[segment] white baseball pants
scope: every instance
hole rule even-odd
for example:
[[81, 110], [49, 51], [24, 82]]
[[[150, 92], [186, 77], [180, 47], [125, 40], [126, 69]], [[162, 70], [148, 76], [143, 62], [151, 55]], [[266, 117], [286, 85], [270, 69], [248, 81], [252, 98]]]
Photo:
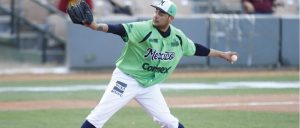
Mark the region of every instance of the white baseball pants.
[[178, 128], [178, 119], [172, 115], [158, 86], [153, 86], [146, 88], [141, 87], [137, 81], [131, 77], [125, 74], [120, 70], [117, 67], [114, 71], [110, 82], [106, 89], [105, 93], [103, 94], [102, 98], [97, 106], [91, 112], [86, 119], [97, 128], [102, 128], [105, 123], [119, 110], [123, 107], [132, 99], [134, 99], [142, 106], [145, 111], [153, 117], [154, 121], [158, 123], [162, 128]]

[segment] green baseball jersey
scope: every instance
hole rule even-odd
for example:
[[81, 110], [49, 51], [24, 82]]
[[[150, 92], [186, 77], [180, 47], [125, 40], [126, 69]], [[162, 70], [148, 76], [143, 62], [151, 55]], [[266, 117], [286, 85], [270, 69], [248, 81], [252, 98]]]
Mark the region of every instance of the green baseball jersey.
[[121, 56], [117, 61], [116, 65], [120, 70], [129, 75], [138, 81], [142, 87], [148, 87], [158, 83], [164, 80], [174, 71], [182, 56], [191, 56], [195, 54], [196, 49], [193, 41], [186, 37], [183, 32], [171, 25], [170, 28], [171, 31], [169, 36], [164, 38], [154, 26], [152, 20], [137, 22], [122, 24], [125, 29], [128, 35], [122, 39], [126, 42], [124, 50]]

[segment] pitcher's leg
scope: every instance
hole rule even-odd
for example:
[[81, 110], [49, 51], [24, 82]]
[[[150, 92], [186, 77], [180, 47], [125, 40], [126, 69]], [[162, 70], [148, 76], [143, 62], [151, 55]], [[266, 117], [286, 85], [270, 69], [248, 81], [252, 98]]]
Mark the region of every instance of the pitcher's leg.
[[139, 94], [135, 98], [138, 103], [153, 117], [154, 121], [158, 123], [161, 127], [166, 128], [177, 128], [180, 126], [179, 123], [178, 119], [171, 114], [169, 109], [161, 92], [158, 86], [152, 86], [154, 87], [150, 87], [145, 93]]
[[95, 126], [88, 121], [87, 120], [82, 124], [81, 128], [97, 128]]
[[101, 128], [115, 113], [129, 102], [137, 94], [134, 92], [138, 92], [137, 87], [139, 85], [135, 85], [135, 81], [130, 80], [132, 79], [127, 79], [128, 76], [118, 72], [114, 72], [112, 79], [109, 84], [99, 103], [91, 112], [86, 118], [88, 122], [85, 123], [89, 124], [91, 124], [97, 128]]

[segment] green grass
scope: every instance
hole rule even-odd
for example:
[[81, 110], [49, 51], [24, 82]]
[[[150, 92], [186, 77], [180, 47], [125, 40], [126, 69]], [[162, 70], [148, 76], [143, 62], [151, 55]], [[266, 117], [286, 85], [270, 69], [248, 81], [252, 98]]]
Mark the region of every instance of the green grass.
[[3, 128], [72, 128], [79, 127], [81, 120], [84, 120], [84, 116], [88, 113], [88, 110], [74, 110], [71, 109], [67, 110], [44, 110], [24, 111], [0, 111], [0, 127]]
[[[234, 111], [222, 110], [200, 109], [177, 109], [171, 108], [172, 113], [179, 118], [186, 128], [299, 128], [299, 113], [275, 112]], [[78, 128], [92, 109], [89, 109], [57, 109], [35, 110], [22, 111], [18, 110], [14, 111], [0, 111], [0, 128]], [[59, 100], [91, 100], [98, 101], [101, 97], [104, 91], [80, 91], [76, 92], [0, 92], [0, 102], [21, 101], [36, 101]], [[257, 95], [280, 94], [299, 94], [299, 89], [245, 89], [215, 89], [193, 90], [163, 90], [163, 94], [167, 97], [184, 96], [221, 96], [244, 95]], [[115, 114], [107, 123], [104, 128], [159, 128], [146, 113], [140, 108], [131, 108], [125, 107]], [[299, 81], [299, 75], [298, 75], [276, 76], [269, 76], [261, 77], [253, 76], [246, 78], [236, 78], [220, 77], [216, 78], [212, 77], [206, 78], [180, 78], [176, 79], [170, 78], [165, 82], [172, 83], [178, 82], [183, 83], [210, 83], [234, 81]], [[98, 79], [100, 80], [89, 80], [80, 79], [76, 80], [44, 80], [22, 81], [0, 81], [0, 87], [19, 86], [28, 86], [32, 87], [37, 86], [63, 86], [78, 85], [82, 84], [86, 85], [93, 84], [104, 84], [108, 83], [108, 80]]]
[[23, 81], [0, 81], [0, 87], [3, 86], [3, 87], [10, 86], [65, 86], [82, 85], [91, 85], [102, 84], [106, 84], [110, 81], [108, 80], [102, 80], [98, 79], [100, 80], [41, 80]]
[[6, 92], [0, 93], [0, 101], [26, 101], [30, 100], [31, 101], [50, 100], [95, 100], [95, 101], [99, 100], [103, 93], [103, 91], [80, 91], [78, 92]]
[[[299, 124], [299, 117], [298, 113], [287, 113], [265, 112], [230, 111], [213, 110], [205, 109], [171, 109], [172, 113], [179, 118], [184, 125], [188, 128], [298, 128]], [[3, 128], [74, 128], [79, 127], [83, 121], [85, 117], [90, 111], [90, 109], [57, 109], [53, 110], [45, 110], [23, 111], [0, 111], [0, 127]], [[103, 128], [159, 128], [159, 126], [153, 122], [151, 118], [140, 108], [126, 108], [128, 107], [122, 109], [113, 116], [107, 123]]]
[[174, 111], [176, 112], [176, 116], [178, 111], [178, 117], [185, 123], [188, 128], [244, 128], [297, 128], [299, 124], [298, 119], [299, 121], [299, 114], [297, 113], [279, 113], [265, 112], [231, 111], [212, 110], [194, 109], [182, 109]]
[[247, 77], [229, 77], [229, 78], [224, 75], [224, 77], [206, 77], [202, 78], [197, 77], [181, 78], [169, 78], [164, 82], [169, 83], [209, 83], [226, 82], [232, 82], [249, 81], [279, 81], [277, 82], [284, 81], [299, 81], [299, 74], [293, 74], [289, 75], [285, 75], [267, 76], [262, 77], [260, 76], [255, 76], [255, 75]]
[[[80, 91], [76, 92], [4, 92], [0, 93], [0, 101], [26, 101], [31, 100], [29, 101], [50, 100], [93, 100], [98, 101], [101, 97], [104, 91]], [[285, 89], [224, 89], [226, 90], [220, 89], [215, 89], [209, 90], [211, 89], [197, 90], [164, 90], [162, 91], [165, 97], [166, 96], [216, 96], [237, 95], [256, 95], [277, 94], [299, 94], [299, 90], [297, 89], [292, 89], [294, 88], [288, 89], [289, 88]]]
[[[219, 75], [218, 77], [212, 76], [203, 77], [195, 76], [178, 78], [174, 78], [170, 77], [165, 81], [163, 82], [168, 83], [208, 83], [227, 82], [248, 81], [299, 81], [299, 74], [297, 73], [285, 74], [268, 75], [261, 77], [263, 76], [256, 76], [254, 72], [252, 75], [240, 77], [235, 75], [236, 76], [229, 77], [225, 75], [221, 76]], [[109, 79], [100, 79], [102, 78], [96, 79], [88, 79], [78, 78], [80, 79], [67, 80], [69, 79], [63, 80], [65, 79], [55, 80], [44, 80], [34, 79], [30, 81], [26, 80], [24, 81], [2, 80], [0, 82], [0, 87], [3, 86], [55, 86], [59, 86], [80, 85], [85, 84], [83, 85], [107, 84], [109, 81]]]
[[273, 94], [297, 94], [299, 93], [299, 89], [292, 88], [278, 89], [258, 89], [252, 88], [254, 89], [247, 88], [249, 89], [212, 89], [194, 90], [167, 90], [163, 91], [163, 94], [166, 96], [217, 96], [242, 95], [256, 95]]
[[[84, 85], [90, 85], [105, 84], [109, 83], [109, 80], [106, 80], [100, 79], [98, 80], [43, 80], [23, 81], [0, 81], [0, 87], [3, 86], [61, 86]], [[235, 78], [175, 78], [177, 79], [170, 78], [163, 82], [166, 83], [210, 83], [227, 82], [231, 82], [250, 81], [272, 81], [283, 82], [288, 81], [286, 82], [293, 81], [299, 81], [299, 77], [297, 76], [293, 76], [291, 77], [284, 77], [280, 78], [276, 77], [268, 78], [258, 78], [260, 77], [255, 78], [251, 77], [247, 78], [243, 78], [239, 79]]]

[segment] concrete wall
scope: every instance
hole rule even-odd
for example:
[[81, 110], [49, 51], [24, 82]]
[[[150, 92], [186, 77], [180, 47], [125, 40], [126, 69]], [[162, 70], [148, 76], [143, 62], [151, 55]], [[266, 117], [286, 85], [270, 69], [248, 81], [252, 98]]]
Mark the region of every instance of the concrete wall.
[[[124, 46], [124, 43], [120, 37], [112, 34], [95, 31], [92, 30], [82, 26], [73, 24], [69, 22], [68, 25], [68, 31], [67, 56], [67, 62], [70, 68], [110, 68], [115, 66], [115, 62], [121, 54], [122, 51]], [[112, 21], [106, 22], [113, 24], [117, 23], [132, 22], [132, 20], [124, 20], [122, 21]]]
[[277, 65], [279, 58], [279, 42], [280, 34], [279, 30], [280, 26], [279, 18], [273, 17], [266, 17], [264, 16], [256, 17], [240, 16], [238, 17], [234, 15], [224, 15], [222, 16], [211, 17], [210, 37], [210, 47], [216, 49], [225, 51], [229, 50], [236, 51], [240, 54], [240, 59], [235, 65], [231, 65], [224, 61], [220, 59], [210, 58], [210, 65], [213, 66], [248, 66], [268, 66]]
[[[207, 19], [203, 18], [179, 18], [181, 19], [176, 19], [173, 23], [173, 25], [182, 30], [185, 34], [188, 37], [196, 43], [199, 43], [203, 45], [208, 47], [208, 31], [209, 23]], [[208, 58], [204, 57], [199, 58], [201, 57], [193, 56], [195, 57], [183, 57], [179, 65], [197, 65], [201, 64], [202, 65], [206, 65], [208, 60]]]
[[[299, 64], [299, 17], [293, 17], [285, 18], [273, 16], [235, 15], [210, 15], [208, 16], [195, 16], [180, 18], [182, 17], [177, 17], [173, 24], [175, 26], [179, 28], [190, 38], [196, 43], [200, 43], [205, 46], [212, 48], [226, 51], [230, 50], [239, 52], [240, 56], [239, 60], [233, 66], [219, 59], [204, 57], [184, 57], [178, 66], [191, 66], [195, 65], [217, 67], [265, 67], [282, 65], [283, 66], [290, 66], [297, 67]], [[79, 25], [75, 25], [69, 22], [68, 25], [68, 30], [67, 61], [70, 68], [111, 68], [115, 67], [115, 62], [121, 54], [124, 45], [122, 39], [118, 36], [106, 33], [94, 31]], [[98, 22], [102, 22], [112, 24], [117, 23], [122, 23], [143, 20], [151, 18], [151, 17], [141, 17], [139, 18], [117, 20], [107, 19]]]
[[281, 62], [283, 65], [298, 66], [299, 64], [299, 17], [284, 17], [286, 18], [282, 18], [282, 26], [281, 38], [282, 36], [281, 45]]

